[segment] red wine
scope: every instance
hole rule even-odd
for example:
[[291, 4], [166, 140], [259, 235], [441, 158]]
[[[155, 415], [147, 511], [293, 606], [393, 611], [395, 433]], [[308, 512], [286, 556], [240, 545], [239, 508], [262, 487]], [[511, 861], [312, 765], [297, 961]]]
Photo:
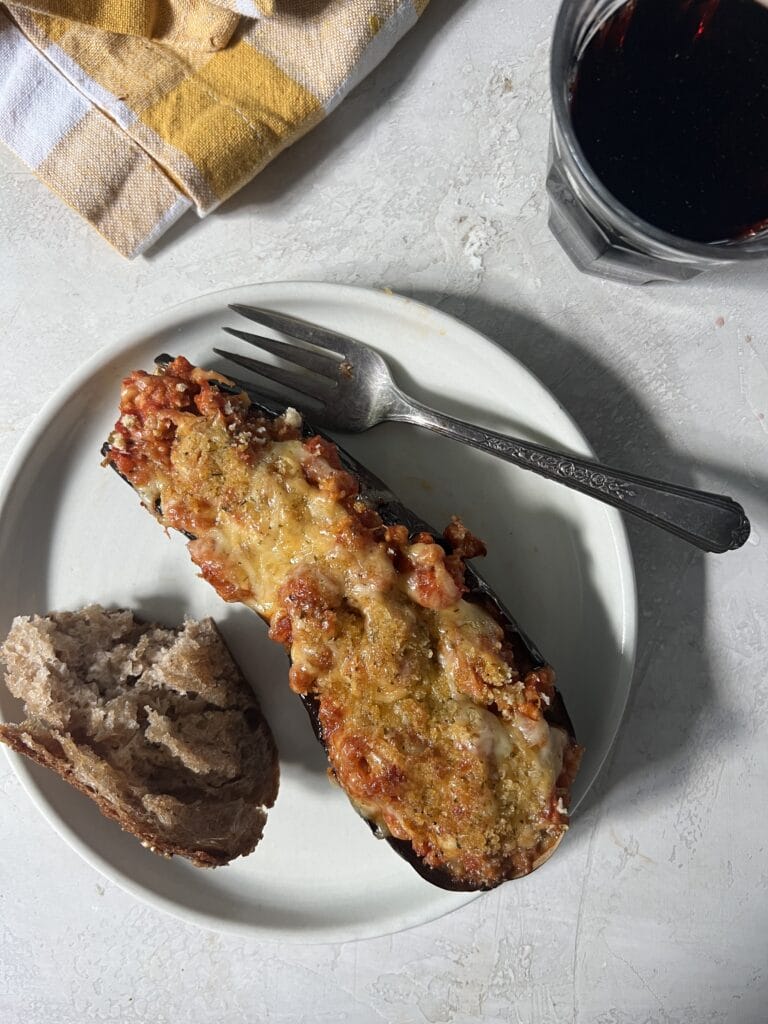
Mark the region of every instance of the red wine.
[[572, 117], [575, 134], [598, 179], [624, 205], [649, 224], [691, 241], [715, 242], [748, 237], [768, 227], [768, 8], [755, 0], [629, 0], [601, 25], [588, 43], [576, 69], [572, 90]]

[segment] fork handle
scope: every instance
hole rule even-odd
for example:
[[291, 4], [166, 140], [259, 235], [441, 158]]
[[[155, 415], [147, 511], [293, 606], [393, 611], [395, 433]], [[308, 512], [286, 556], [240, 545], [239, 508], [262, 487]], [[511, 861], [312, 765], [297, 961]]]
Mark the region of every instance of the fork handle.
[[403, 402], [390, 412], [389, 418], [427, 428], [581, 492], [662, 528], [706, 551], [719, 553], [741, 547], [750, 535], [750, 524], [741, 505], [728, 497], [692, 489], [628, 473], [455, 419], [403, 397]]

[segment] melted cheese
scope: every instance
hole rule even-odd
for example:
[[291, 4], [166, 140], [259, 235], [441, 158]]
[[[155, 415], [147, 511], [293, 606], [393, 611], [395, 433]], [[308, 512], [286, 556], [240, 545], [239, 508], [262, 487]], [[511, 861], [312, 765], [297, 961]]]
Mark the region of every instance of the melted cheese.
[[413, 581], [396, 569], [384, 543], [349, 533], [350, 507], [308, 480], [307, 461], [317, 459], [300, 440], [268, 441], [248, 458], [223, 418], [177, 412], [170, 463], [137, 486], [146, 502], [166, 525], [177, 525], [181, 514], [205, 524], [190, 547], [196, 562], [223, 596], [244, 601], [277, 629], [283, 620], [296, 680], [317, 699], [332, 769], [354, 804], [386, 834], [409, 840], [426, 863], [485, 885], [524, 871], [562, 834], [564, 817], [552, 814], [556, 781], [562, 767], [566, 734], [522, 713], [523, 684], [503, 649], [501, 627], [479, 606], [460, 599], [448, 607], [424, 607], [414, 599]]

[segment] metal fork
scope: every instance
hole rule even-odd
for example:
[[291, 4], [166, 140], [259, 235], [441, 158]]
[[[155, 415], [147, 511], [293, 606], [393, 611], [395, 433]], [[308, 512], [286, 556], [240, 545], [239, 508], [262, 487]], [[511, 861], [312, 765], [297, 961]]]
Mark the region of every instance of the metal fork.
[[[750, 524], [741, 505], [730, 498], [635, 475], [471, 424], [436, 411], [407, 396], [396, 384], [382, 355], [363, 343], [289, 315], [255, 307], [231, 305], [233, 311], [292, 340], [278, 340], [227, 327], [224, 331], [273, 355], [299, 369], [289, 369], [236, 353], [215, 348], [217, 354], [286, 388], [312, 399], [316, 407], [307, 412], [317, 426], [349, 432], [362, 432], [388, 419], [421, 426], [486, 452], [618, 508], [666, 530], [704, 550], [717, 553], [741, 547], [750, 535]], [[261, 390], [246, 382], [248, 390]]]

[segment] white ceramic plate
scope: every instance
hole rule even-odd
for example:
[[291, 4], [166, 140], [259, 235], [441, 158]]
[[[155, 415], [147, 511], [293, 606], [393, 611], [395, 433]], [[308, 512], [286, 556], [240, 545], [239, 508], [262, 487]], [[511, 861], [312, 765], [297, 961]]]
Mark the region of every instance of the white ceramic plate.
[[[120, 379], [134, 368], [151, 367], [154, 355], [166, 351], [212, 366], [212, 345], [221, 343], [220, 325], [239, 321], [226, 307], [231, 301], [276, 308], [353, 335], [385, 352], [402, 383], [446, 411], [589, 455], [589, 444], [557, 402], [521, 364], [470, 328], [431, 308], [387, 293], [328, 284], [262, 284], [208, 295], [175, 308], [94, 356], [45, 406], [12, 459], [3, 481], [0, 511], [0, 635], [4, 636], [14, 615], [76, 608], [89, 602], [132, 607], [145, 616], [175, 624], [184, 616], [214, 616], [259, 696], [275, 732], [281, 756], [281, 789], [260, 846], [253, 855], [221, 870], [202, 871], [177, 858], [168, 862], [151, 854], [99, 814], [95, 805], [45, 770], [9, 753], [26, 790], [55, 829], [92, 865], [131, 893], [178, 916], [213, 928], [286, 941], [335, 941], [386, 934], [433, 919], [471, 900], [473, 895], [446, 893], [426, 883], [384, 843], [376, 842], [339, 790], [327, 784], [323, 756], [299, 701], [287, 689], [285, 657], [251, 611], [222, 603], [211, 588], [196, 577], [180, 536], [167, 538], [118, 476], [101, 468], [99, 450], [115, 419]], [[483, 573], [554, 666], [580, 741], [588, 748], [574, 794], [576, 804], [591, 785], [615, 737], [629, 692], [634, 658], [636, 615], [633, 569], [621, 518], [614, 510], [492, 458], [404, 425], [386, 424], [365, 435], [343, 439], [349, 450], [392, 486], [404, 502], [440, 528], [456, 512], [489, 544]], [[22, 708], [2, 689], [0, 716], [17, 721]], [[569, 856], [566, 842], [557, 858]]]

